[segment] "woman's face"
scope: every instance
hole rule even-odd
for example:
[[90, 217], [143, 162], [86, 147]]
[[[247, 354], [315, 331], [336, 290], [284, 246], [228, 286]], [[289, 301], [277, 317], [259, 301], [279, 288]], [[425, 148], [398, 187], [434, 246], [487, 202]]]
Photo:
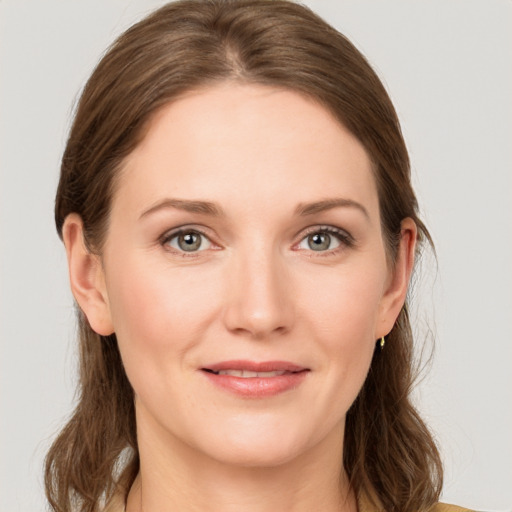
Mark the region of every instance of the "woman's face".
[[115, 331], [128, 377], [135, 391], [139, 441], [148, 440], [225, 462], [247, 465], [277, 465], [315, 450], [341, 450], [345, 416], [365, 380], [377, 339], [390, 331], [404, 299], [413, 245], [413, 230], [405, 230], [396, 274], [389, 269], [381, 228], [377, 193], [368, 156], [361, 144], [322, 107], [294, 92], [260, 86], [225, 84], [187, 94], [161, 110], [151, 123], [144, 140], [125, 161], [113, 202], [98, 284], [104, 305], [86, 313], [94, 329], [103, 333]]

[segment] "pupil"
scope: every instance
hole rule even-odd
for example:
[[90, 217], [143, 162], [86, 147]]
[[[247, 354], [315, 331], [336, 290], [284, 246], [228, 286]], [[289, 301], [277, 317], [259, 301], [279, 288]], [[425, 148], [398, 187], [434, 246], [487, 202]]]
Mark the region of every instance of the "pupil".
[[193, 251], [198, 249], [201, 244], [201, 240], [200, 236], [195, 233], [187, 233], [179, 237], [179, 245], [182, 250], [187, 251]]
[[308, 242], [309, 247], [313, 250], [317, 251], [324, 250], [328, 249], [330, 245], [330, 235], [323, 233], [317, 233], [310, 236]]

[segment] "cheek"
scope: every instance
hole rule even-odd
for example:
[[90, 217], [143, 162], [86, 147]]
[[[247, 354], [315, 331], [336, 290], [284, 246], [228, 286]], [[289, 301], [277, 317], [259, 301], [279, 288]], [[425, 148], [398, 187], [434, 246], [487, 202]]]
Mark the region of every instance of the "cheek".
[[309, 319], [309, 331], [326, 357], [322, 361], [328, 376], [325, 382], [329, 384], [329, 391], [325, 398], [327, 402], [339, 404], [333, 414], [344, 414], [355, 399], [365, 380], [372, 358], [376, 343], [375, 332], [379, 317], [379, 308], [386, 274], [380, 270], [378, 264], [366, 266], [364, 271], [333, 272], [323, 279], [320, 275], [314, 276], [309, 275], [308, 282], [304, 280], [302, 316]]
[[358, 269], [353, 266], [339, 269], [323, 269], [323, 271], [304, 273], [299, 294], [302, 302], [302, 314], [308, 316], [314, 325], [314, 329], [320, 337], [328, 340], [339, 348], [367, 341], [373, 342], [375, 327], [379, 319], [380, 304], [386, 276], [385, 272], [375, 262]]
[[128, 369], [130, 365], [129, 358], [142, 363], [150, 360], [162, 368], [172, 363], [177, 364], [176, 355], [185, 351], [197, 344], [205, 327], [214, 315], [216, 306], [215, 297], [220, 297], [220, 292], [215, 288], [217, 281], [205, 278], [201, 271], [193, 272], [184, 272], [177, 268], [171, 268], [165, 264], [153, 265], [135, 258], [131, 261], [128, 259], [113, 267], [107, 283], [112, 320], [123, 358]]

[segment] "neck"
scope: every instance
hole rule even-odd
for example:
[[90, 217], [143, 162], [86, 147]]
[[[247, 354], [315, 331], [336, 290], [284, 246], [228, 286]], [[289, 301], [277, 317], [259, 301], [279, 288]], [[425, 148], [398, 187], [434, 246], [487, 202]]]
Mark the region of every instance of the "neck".
[[270, 467], [251, 467], [229, 464], [209, 458], [175, 439], [162, 443], [158, 442], [159, 436], [145, 436], [143, 431], [139, 431], [140, 471], [129, 494], [126, 512], [169, 512], [179, 510], [183, 512], [216, 512], [220, 509], [224, 512], [273, 512], [280, 510], [299, 512], [318, 510], [325, 512], [357, 512], [355, 495], [350, 488], [347, 476], [342, 469], [342, 434], [341, 430], [332, 433], [333, 438], [289, 461]]

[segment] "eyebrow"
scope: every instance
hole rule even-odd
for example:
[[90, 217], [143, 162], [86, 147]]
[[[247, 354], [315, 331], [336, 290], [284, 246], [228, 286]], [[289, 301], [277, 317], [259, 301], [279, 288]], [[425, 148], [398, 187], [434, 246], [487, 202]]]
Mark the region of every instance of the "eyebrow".
[[[222, 209], [213, 202], [197, 200], [186, 200], [182, 199], [166, 198], [158, 202], [143, 212], [140, 216], [140, 219], [162, 209], [172, 208], [189, 212], [218, 217], [225, 215]], [[295, 215], [302, 216], [309, 216], [339, 207], [354, 208], [362, 212], [367, 219], [370, 218], [367, 210], [363, 205], [351, 199], [339, 198], [329, 198], [324, 200], [306, 203], [299, 203], [295, 210]]]
[[189, 212], [196, 213], [218, 217], [224, 215], [222, 209], [212, 202], [195, 200], [188, 200], [167, 198], [158, 202], [143, 212], [140, 216], [140, 219], [162, 209], [172, 208]]
[[334, 208], [343, 207], [354, 208], [362, 212], [367, 219], [370, 219], [367, 209], [361, 204], [354, 200], [342, 198], [330, 198], [324, 200], [308, 203], [300, 203], [295, 210], [295, 215], [305, 216], [317, 214]]

